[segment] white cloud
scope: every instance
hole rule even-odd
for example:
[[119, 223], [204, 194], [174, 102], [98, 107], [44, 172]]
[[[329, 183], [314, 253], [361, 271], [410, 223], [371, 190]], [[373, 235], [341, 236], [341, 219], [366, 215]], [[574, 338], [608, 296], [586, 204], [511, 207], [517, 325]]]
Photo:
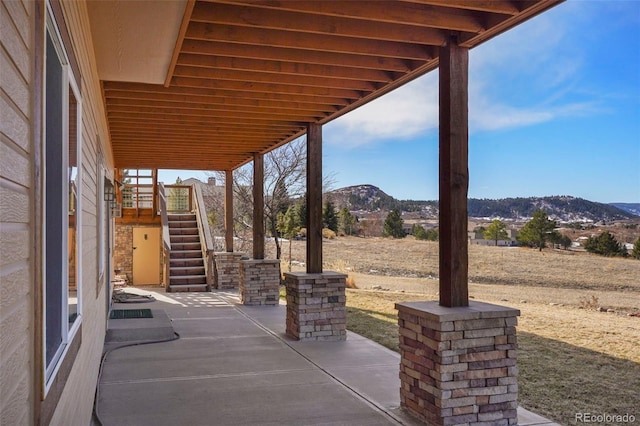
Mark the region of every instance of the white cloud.
[[[577, 4], [569, 2], [535, 18], [521, 26], [486, 43], [470, 52], [469, 122], [470, 132], [493, 131], [529, 126], [551, 121], [560, 117], [587, 115], [602, 111], [597, 94], [575, 98], [575, 91], [582, 68], [584, 51], [571, 33], [576, 27], [575, 21], [592, 20], [592, 16]], [[436, 70], [338, 119], [327, 127], [326, 142], [351, 147], [355, 147], [387, 140], [400, 140], [412, 138], [430, 131], [438, 132], [438, 74]]]
[[355, 147], [381, 140], [394, 139], [407, 139], [438, 127], [438, 90], [436, 73], [431, 73], [359, 108], [338, 119], [330, 125], [328, 142]]

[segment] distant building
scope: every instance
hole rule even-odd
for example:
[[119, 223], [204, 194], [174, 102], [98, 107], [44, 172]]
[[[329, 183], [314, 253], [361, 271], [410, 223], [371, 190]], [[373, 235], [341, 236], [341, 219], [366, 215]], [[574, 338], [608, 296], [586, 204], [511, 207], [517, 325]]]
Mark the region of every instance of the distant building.
[[518, 231], [514, 229], [506, 229], [509, 239], [496, 241], [494, 240], [488, 240], [484, 238], [484, 234], [481, 232], [469, 231], [468, 234], [469, 243], [471, 244], [489, 246], [512, 247], [518, 246], [517, 235], [518, 235]]

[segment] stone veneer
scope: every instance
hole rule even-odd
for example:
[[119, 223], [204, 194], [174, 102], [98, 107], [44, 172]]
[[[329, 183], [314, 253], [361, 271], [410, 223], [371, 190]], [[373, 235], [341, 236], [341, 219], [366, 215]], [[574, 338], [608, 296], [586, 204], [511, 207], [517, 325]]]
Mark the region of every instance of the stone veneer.
[[113, 269], [121, 271], [117, 275], [122, 275], [126, 277], [129, 283], [132, 283], [133, 257], [133, 225], [115, 224], [113, 258]]
[[518, 383], [516, 327], [519, 310], [490, 304], [472, 301], [468, 307], [446, 308], [434, 302], [409, 302], [395, 304], [398, 311], [401, 358], [400, 373], [401, 385], [400, 394], [402, 407], [429, 424], [438, 425], [506, 425], [517, 424], [517, 405]]
[[240, 275], [239, 288], [241, 303], [245, 305], [273, 305], [275, 306], [279, 304], [279, 286], [281, 277], [280, 272], [280, 260], [276, 259], [250, 259], [250, 260], [240, 260]]
[[214, 288], [221, 289], [234, 289], [239, 288], [240, 278], [240, 262], [242, 257], [242, 253], [232, 252], [217, 252], [214, 254], [215, 264]]
[[287, 305], [286, 334], [298, 340], [346, 340], [346, 298], [345, 291], [347, 275], [335, 272], [326, 271], [318, 274], [296, 273], [285, 273], [286, 297]]

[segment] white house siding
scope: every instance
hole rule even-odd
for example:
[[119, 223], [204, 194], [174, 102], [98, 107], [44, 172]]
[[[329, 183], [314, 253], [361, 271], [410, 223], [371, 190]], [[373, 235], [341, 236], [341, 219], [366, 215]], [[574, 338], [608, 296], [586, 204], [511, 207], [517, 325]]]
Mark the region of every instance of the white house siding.
[[87, 7], [84, 1], [63, 1], [62, 7], [82, 77], [82, 136], [83, 142], [82, 163], [82, 304], [83, 323], [82, 328], [82, 344], [51, 422], [52, 425], [89, 424], [92, 410], [95, 390], [106, 327], [106, 313], [105, 284], [97, 294], [98, 269], [97, 250], [97, 199], [103, 195], [97, 193], [99, 186], [99, 176], [97, 160], [98, 144], [102, 144], [101, 149], [108, 170], [112, 170], [111, 154], [100, 85], [91, 36]]
[[[32, 425], [37, 417], [34, 411], [35, 401], [40, 395], [34, 383], [35, 359], [35, 298], [36, 266], [35, 240], [36, 195], [34, 190], [35, 156], [41, 148], [41, 141], [34, 138], [33, 113], [39, 109], [34, 104], [34, 66], [35, 2], [28, 0], [0, 0], [0, 425]], [[98, 293], [96, 204], [99, 199], [97, 152], [100, 143], [107, 171], [113, 168], [101, 92], [93, 50], [85, 2], [63, 0], [63, 10], [82, 76], [82, 198], [82, 343], [51, 421], [52, 425], [90, 424], [92, 407], [106, 325], [105, 283]]]
[[31, 108], [34, 6], [31, 1], [3, 0], [0, 4], [0, 425], [20, 425], [33, 423], [33, 342], [34, 338], [33, 307], [33, 245], [32, 222], [33, 154], [34, 148], [31, 138]]

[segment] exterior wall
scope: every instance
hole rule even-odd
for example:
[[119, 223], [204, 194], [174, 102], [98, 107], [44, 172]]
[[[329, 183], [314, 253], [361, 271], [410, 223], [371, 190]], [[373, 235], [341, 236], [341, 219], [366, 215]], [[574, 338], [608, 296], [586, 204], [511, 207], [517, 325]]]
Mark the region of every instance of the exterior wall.
[[37, 304], [42, 284], [38, 234], [42, 194], [37, 192], [36, 176], [40, 176], [40, 155], [42, 144], [39, 115], [41, 111], [41, 68], [36, 70], [36, 34], [43, 32], [44, 17], [36, 12], [38, 5], [35, 1], [2, 0], [0, 8], [0, 253], [0, 328], [2, 335], [0, 341], [0, 424], [33, 424], [51, 418], [50, 424], [89, 424], [106, 326], [107, 274], [98, 272], [98, 237], [97, 208], [100, 192], [98, 150], [102, 152], [107, 171], [113, 168], [101, 92], [89, 29], [89, 21], [85, 2], [63, 2], [62, 9], [81, 71], [82, 113], [82, 246], [81, 284], [82, 288], [82, 339], [62, 392], [51, 413], [41, 417], [41, 387], [39, 369], [42, 363], [35, 354], [40, 350], [37, 336], [41, 336], [40, 311]]
[[33, 348], [34, 334], [34, 292], [33, 229], [33, 204], [31, 200], [33, 192], [34, 147], [30, 129], [33, 113], [31, 99], [34, 81], [32, 61], [34, 42], [34, 6], [32, 2], [8, 1], [3, 0], [0, 4], [0, 254], [0, 425], [32, 424], [34, 420], [33, 410], [34, 404], [33, 379], [34, 352]]
[[[102, 285], [102, 291], [96, 292], [99, 275], [97, 263], [97, 199], [103, 195], [96, 192], [99, 187], [98, 177], [97, 150], [101, 149], [105, 159], [107, 170], [112, 170], [110, 147], [106, 144], [109, 140], [101, 90], [90, 31], [88, 13], [85, 1], [62, 1], [62, 7], [82, 76], [82, 115], [83, 127], [82, 178], [83, 182], [82, 193], [82, 287], [82, 312], [83, 316], [82, 341], [79, 351], [50, 424], [89, 424], [91, 418], [96, 384], [106, 328], [106, 286]], [[106, 274], [101, 279], [105, 279], [110, 275]]]

